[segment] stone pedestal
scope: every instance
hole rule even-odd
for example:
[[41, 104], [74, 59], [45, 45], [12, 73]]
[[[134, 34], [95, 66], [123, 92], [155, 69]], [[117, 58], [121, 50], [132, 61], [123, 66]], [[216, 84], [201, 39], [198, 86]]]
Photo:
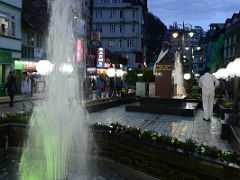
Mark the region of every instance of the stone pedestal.
[[136, 82], [136, 96], [141, 96], [142, 97], [146, 96], [146, 83], [144, 82]]
[[149, 83], [149, 97], [154, 97], [155, 95], [155, 83], [153, 82], [151, 83]]
[[155, 78], [155, 94], [157, 97], [166, 98], [172, 98], [173, 94], [173, 88], [172, 71], [173, 67], [172, 64], [166, 63], [156, 64], [156, 72], [157, 74]]

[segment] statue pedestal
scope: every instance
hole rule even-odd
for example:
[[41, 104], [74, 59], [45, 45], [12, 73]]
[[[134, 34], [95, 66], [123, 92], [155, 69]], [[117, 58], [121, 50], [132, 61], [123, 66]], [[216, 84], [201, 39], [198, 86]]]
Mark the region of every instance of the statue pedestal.
[[172, 64], [166, 63], [161, 63], [156, 65], [156, 71], [155, 71], [157, 75], [156, 74], [155, 81], [155, 94], [157, 97], [166, 98], [172, 98], [173, 94], [173, 87], [172, 72], [172, 68], [173, 70]]

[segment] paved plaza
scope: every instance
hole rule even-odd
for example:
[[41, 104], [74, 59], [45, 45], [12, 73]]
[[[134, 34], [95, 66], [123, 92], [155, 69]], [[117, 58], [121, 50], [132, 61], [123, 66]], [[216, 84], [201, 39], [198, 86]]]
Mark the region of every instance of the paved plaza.
[[195, 116], [196, 117], [187, 117], [167, 115], [152, 114], [148, 113], [132, 112], [125, 112], [125, 105], [121, 106], [94, 113], [90, 115], [92, 120], [95, 122], [110, 123], [114, 122], [118, 122], [125, 125], [139, 128], [144, 130], [148, 130], [158, 132], [158, 133], [178, 138], [180, 141], [184, 141], [189, 138], [195, 140], [199, 143], [204, 143], [211, 146], [215, 146], [219, 149], [224, 150], [231, 150], [231, 146], [227, 141], [220, 138], [221, 128], [221, 122], [219, 118], [213, 117], [211, 122], [202, 121], [202, 117], [203, 111], [199, 109]]
[[[94, 113], [89, 114], [91, 123], [101, 122], [110, 124], [111, 123], [118, 122], [125, 125], [139, 128], [143, 130], [149, 130], [157, 132], [162, 134], [175, 137], [182, 141], [184, 141], [189, 138], [195, 140], [199, 143], [204, 143], [211, 146], [215, 146], [219, 149], [224, 150], [232, 150], [228, 142], [220, 138], [221, 128], [221, 122], [219, 118], [215, 117], [212, 118], [212, 121], [208, 122], [202, 120], [202, 110], [198, 110], [195, 117], [189, 117], [166, 115], [152, 114], [148, 113], [132, 112], [125, 112], [125, 105], [124, 105], [113, 108]], [[23, 111], [21, 102], [16, 102], [13, 108], [9, 108], [7, 103], [3, 104], [0, 104], [0, 113], [9, 112], [21, 112]], [[35, 100], [34, 103], [38, 104], [40, 101]]]

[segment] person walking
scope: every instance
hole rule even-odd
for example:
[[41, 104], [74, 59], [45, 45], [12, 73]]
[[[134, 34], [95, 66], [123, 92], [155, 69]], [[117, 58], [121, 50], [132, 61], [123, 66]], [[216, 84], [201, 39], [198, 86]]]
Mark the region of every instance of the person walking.
[[22, 99], [22, 105], [25, 110], [26, 106], [26, 102], [29, 102], [29, 100], [32, 106], [34, 105], [32, 100], [31, 93], [31, 80], [32, 79], [28, 78], [27, 72], [23, 72], [24, 78], [21, 85]]
[[14, 97], [17, 92], [16, 80], [15, 79], [14, 75], [12, 71], [10, 71], [9, 74], [7, 82], [4, 87], [4, 92], [6, 88], [7, 89], [7, 93], [10, 99], [9, 104], [9, 106], [10, 108], [14, 106]]
[[199, 87], [202, 88], [202, 100], [204, 113], [203, 120], [208, 121], [210, 121], [213, 113], [213, 109], [215, 93], [215, 89], [218, 85], [219, 87], [219, 82], [214, 75], [210, 74], [211, 69], [208, 67], [205, 68], [205, 73], [204, 75], [200, 77], [199, 83]]

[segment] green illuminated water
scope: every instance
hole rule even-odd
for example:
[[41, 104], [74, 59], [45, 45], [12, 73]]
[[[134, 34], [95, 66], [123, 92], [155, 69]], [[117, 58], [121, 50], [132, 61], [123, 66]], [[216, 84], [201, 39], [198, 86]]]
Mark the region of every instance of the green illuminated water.
[[[49, 0], [49, 6], [51, 9], [51, 15], [49, 29], [49, 36], [47, 42], [47, 57], [54, 65], [54, 69], [52, 73], [46, 77], [47, 81], [47, 99], [41, 104], [36, 107], [30, 122], [29, 134], [25, 144], [21, 160], [20, 169], [20, 180], [63, 180], [68, 179], [69, 174], [77, 172], [78, 173], [86, 173], [88, 169], [87, 161], [89, 144], [90, 143], [87, 122], [87, 118], [81, 105], [81, 98], [82, 91], [79, 87], [79, 83], [83, 79], [77, 75], [82, 74], [81, 71], [75, 63], [74, 51], [75, 47], [75, 39], [73, 33], [73, 13], [78, 6], [75, 0]], [[64, 74], [58, 70], [63, 63], [67, 63], [73, 66], [74, 70], [72, 74]]]

